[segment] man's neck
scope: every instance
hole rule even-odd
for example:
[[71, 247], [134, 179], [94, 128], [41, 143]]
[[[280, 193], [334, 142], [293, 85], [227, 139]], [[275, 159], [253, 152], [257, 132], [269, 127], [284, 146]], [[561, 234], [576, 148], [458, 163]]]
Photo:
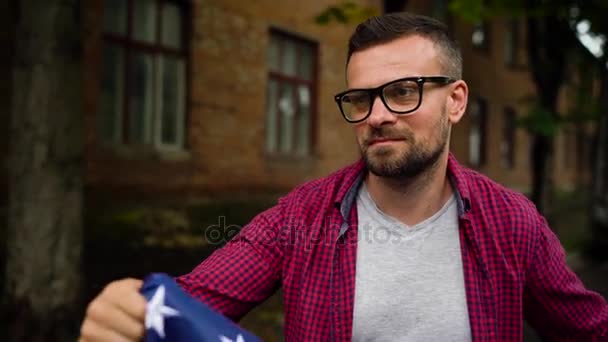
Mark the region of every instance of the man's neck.
[[383, 212], [397, 219], [407, 225], [412, 226], [430, 217], [443, 207], [452, 194], [452, 189], [447, 176], [447, 158], [440, 158], [436, 165], [431, 169], [413, 178], [403, 179], [393, 179], [379, 176], [369, 173], [366, 180], [366, 185], [369, 193], [376, 204]]

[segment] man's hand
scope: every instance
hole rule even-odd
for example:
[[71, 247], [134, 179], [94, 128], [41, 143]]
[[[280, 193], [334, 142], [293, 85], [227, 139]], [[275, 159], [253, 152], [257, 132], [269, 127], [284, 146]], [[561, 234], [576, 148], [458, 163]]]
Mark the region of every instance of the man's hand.
[[140, 341], [143, 337], [145, 329], [144, 326], [145, 322], [146, 300], [139, 292], [143, 281], [129, 278], [115, 281], [107, 285], [101, 293], [88, 305], [85, 317], [81, 327], [81, 336], [78, 342], [109, 341]]

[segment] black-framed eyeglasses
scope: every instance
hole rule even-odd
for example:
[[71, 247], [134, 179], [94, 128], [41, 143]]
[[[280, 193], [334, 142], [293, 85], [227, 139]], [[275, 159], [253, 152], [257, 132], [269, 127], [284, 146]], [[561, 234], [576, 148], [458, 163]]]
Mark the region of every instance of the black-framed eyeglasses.
[[373, 104], [376, 96], [380, 96], [381, 100], [388, 110], [396, 114], [407, 114], [416, 111], [420, 106], [422, 102], [424, 83], [435, 83], [443, 86], [455, 82], [455, 79], [445, 76], [416, 76], [397, 79], [389, 82], [378, 87], [369, 89], [352, 89], [339, 93], [335, 96], [335, 100], [342, 114], [347, 121], [351, 123], [358, 123], [368, 118], [371, 113]]

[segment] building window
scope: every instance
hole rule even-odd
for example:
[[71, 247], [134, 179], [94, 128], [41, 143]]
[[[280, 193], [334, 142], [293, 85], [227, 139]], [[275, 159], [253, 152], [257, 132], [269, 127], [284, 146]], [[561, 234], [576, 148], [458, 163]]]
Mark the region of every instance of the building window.
[[520, 64], [518, 59], [521, 39], [520, 34], [519, 21], [512, 19], [507, 22], [506, 35], [504, 40], [505, 44], [504, 54], [505, 64], [509, 66], [515, 66]]
[[501, 162], [502, 166], [506, 169], [512, 169], [515, 164], [515, 145], [516, 123], [517, 118], [515, 110], [511, 107], [507, 107], [504, 111], [503, 116], [503, 131], [501, 145]]
[[484, 165], [486, 161], [487, 125], [487, 102], [481, 98], [477, 98], [472, 101], [468, 110], [469, 120], [470, 120], [469, 133], [469, 162], [471, 166], [478, 167]]
[[101, 73], [101, 93], [100, 110], [98, 116], [98, 131], [102, 141], [118, 144], [149, 145], [161, 148], [183, 149], [185, 139], [185, 118], [187, 89], [186, 78], [187, 61], [186, 36], [186, 6], [183, 2], [164, 0], [104, 0], [104, 18], [103, 61]]
[[265, 149], [268, 154], [296, 156], [300, 157], [310, 155], [313, 143], [313, 134], [316, 93], [317, 44], [276, 30], [271, 30], [268, 52], [268, 76], [267, 91]]
[[487, 21], [483, 20], [473, 26], [473, 30], [471, 38], [472, 43], [474, 47], [484, 51], [490, 51], [490, 26]]

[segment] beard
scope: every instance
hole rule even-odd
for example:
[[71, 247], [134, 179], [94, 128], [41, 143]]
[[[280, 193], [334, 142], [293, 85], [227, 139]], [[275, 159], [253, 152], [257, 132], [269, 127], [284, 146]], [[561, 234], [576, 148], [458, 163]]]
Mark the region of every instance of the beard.
[[[431, 170], [436, 166], [439, 159], [447, 147], [450, 131], [447, 116], [444, 109], [444, 113], [435, 126], [435, 131], [439, 133], [434, 145], [426, 145], [417, 141], [412, 131], [408, 130], [397, 130], [385, 127], [376, 128], [372, 128], [360, 145], [360, 151], [363, 159], [369, 171], [375, 175], [381, 177], [396, 179], [410, 179], [415, 178]], [[370, 151], [369, 144], [373, 139], [380, 139], [378, 138], [393, 139], [398, 139], [402, 140], [399, 144], [409, 144], [408, 148], [388, 147], [377, 147]]]

